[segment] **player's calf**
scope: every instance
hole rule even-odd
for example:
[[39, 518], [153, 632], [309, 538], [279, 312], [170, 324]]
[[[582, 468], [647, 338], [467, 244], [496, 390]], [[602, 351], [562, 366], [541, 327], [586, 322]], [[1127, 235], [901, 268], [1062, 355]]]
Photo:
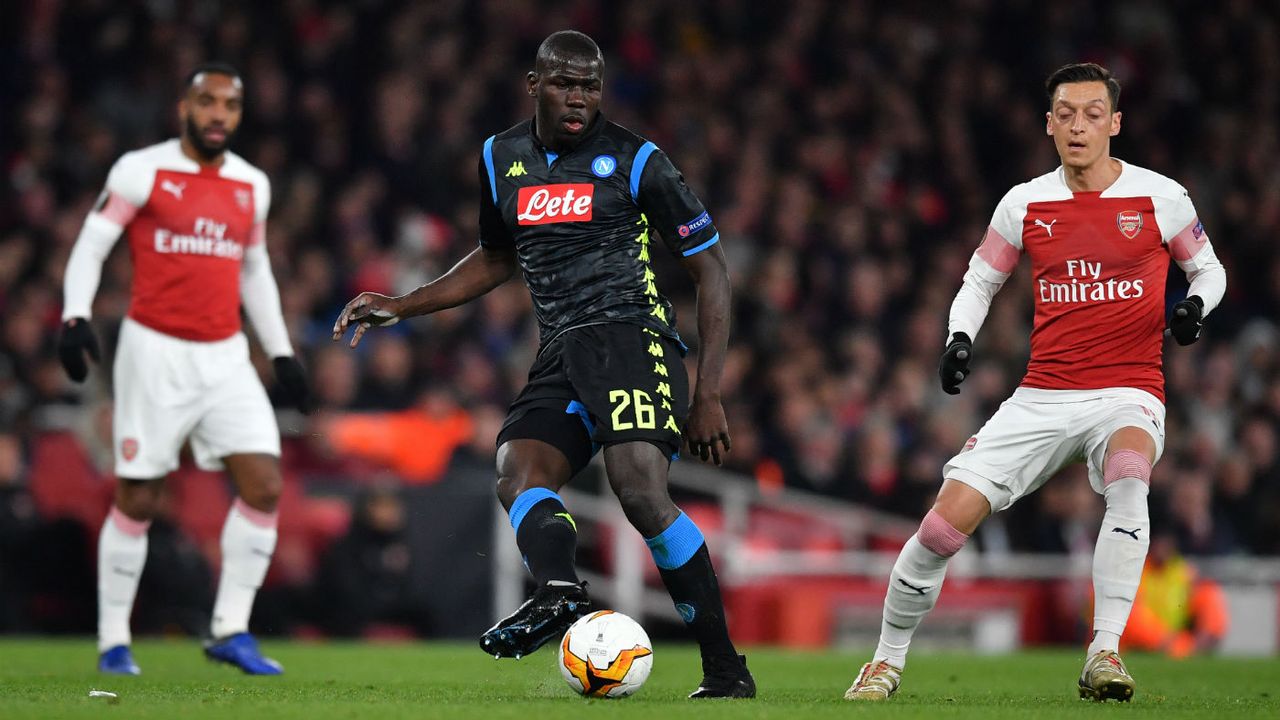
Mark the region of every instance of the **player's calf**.
[[1130, 449], [1120, 449], [1109, 454], [1104, 463], [1104, 493], [1106, 508], [1095, 549], [1092, 572], [1095, 598], [1093, 627], [1095, 632], [1087, 653], [1093, 656], [1102, 651], [1116, 651], [1135, 599], [1149, 544], [1150, 523], [1147, 497], [1152, 465], [1145, 455]]

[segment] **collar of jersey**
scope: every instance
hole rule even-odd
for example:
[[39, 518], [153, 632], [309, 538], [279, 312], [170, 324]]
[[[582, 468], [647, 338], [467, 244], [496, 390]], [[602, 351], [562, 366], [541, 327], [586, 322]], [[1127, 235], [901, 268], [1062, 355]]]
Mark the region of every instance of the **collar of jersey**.
[[535, 147], [544, 153], [553, 153], [558, 159], [569, 155], [575, 152], [597, 136], [605, 123], [604, 113], [598, 110], [594, 120], [588, 126], [580, 141], [571, 149], [561, 153], [556, 152], [542, 143], [536, 132], [536, 116], [529, 121], [529, 132]]

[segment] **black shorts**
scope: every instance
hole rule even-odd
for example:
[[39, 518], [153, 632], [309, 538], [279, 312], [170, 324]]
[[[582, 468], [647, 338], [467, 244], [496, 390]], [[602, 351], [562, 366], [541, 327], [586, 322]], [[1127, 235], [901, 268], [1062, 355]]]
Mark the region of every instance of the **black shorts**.
[[688, 379], [682, 358], [684, 348], [676, 341], [638, 325], [611, 323], [581, 327], [566, 331], [540, 352], [530, 371], [528, 384], [515, 399], [497, 439], [498, 446], [512, 439], [539, 439], [558, 447], [569, 459], [574, 474], [578, 472], [602, 446], [641, 440], [655, 445], [673, 460], [679, 456], [682, 438], [681, 432], [688, 415], [689, 399]]

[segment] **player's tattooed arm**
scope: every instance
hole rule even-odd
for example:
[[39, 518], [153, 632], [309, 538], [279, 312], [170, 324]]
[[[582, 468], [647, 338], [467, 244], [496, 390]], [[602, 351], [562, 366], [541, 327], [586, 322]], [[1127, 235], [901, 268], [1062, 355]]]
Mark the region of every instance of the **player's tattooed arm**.
[[460, 305], [481, 296], [507, 281], [515, 274], [517, 263], [514, 251], [478, 247], [441, 277], [404, 295], [392, 297], [372, 292], [362, 293], [347, 303], [334, 324], [332, 340], [336, 341], [341, 339], [349, 325], [356, 325], [350, 346], [355, 348], [369, 327], [388, 327], [405, 318], [428, 314]]
[[693, 279], [697, 290], [697, 320], [699, 335], [698, 369], [689, 417], [684, 433], [691, 452], [705, 461], [710, 459], [718, 465], [722, 463], [721, 453], [731, 450], [731, 441], [720, 393], [720, 384], [726, 355], [730, 325], [731, 291], [726, 262], [721, 246], [717, 244], [706, 250], [682, 259], [682, 263]]

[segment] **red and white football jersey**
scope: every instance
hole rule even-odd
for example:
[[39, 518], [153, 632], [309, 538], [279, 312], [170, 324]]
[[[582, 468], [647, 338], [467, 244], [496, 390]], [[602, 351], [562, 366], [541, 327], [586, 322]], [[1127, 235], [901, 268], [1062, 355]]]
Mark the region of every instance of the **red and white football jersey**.
[[1030, 361], [1021, 386], [1048, 389], [1138, 388], [1164, 400], [1161, 354], [1165, 321], [1165, 284], [1170, 256], [1188, 273], [1217, 260], [1186, 190], [1170, 178], [1126, 162], [1118, 179], [1103, 192], [1071, 192], [1061, 168], [1011, 189], [999, 203], [985, 237], [969, 268], [990, 283], [1004, 283], [1024, 251], [1032, 261], [1034, 313]]
[[135, 267], [128, 315], [141, 324], [174, 337], [202, 342], [226, 339], [240, 330], [240, 272], [245, 249], [264, 240], [271, 188], [265, 173], [229, 151], [220, 167], [206, 170], [182, 153], [179, 140], [175, 139], [123, 155], [111, 169], [98, 212], [124, 228]]

